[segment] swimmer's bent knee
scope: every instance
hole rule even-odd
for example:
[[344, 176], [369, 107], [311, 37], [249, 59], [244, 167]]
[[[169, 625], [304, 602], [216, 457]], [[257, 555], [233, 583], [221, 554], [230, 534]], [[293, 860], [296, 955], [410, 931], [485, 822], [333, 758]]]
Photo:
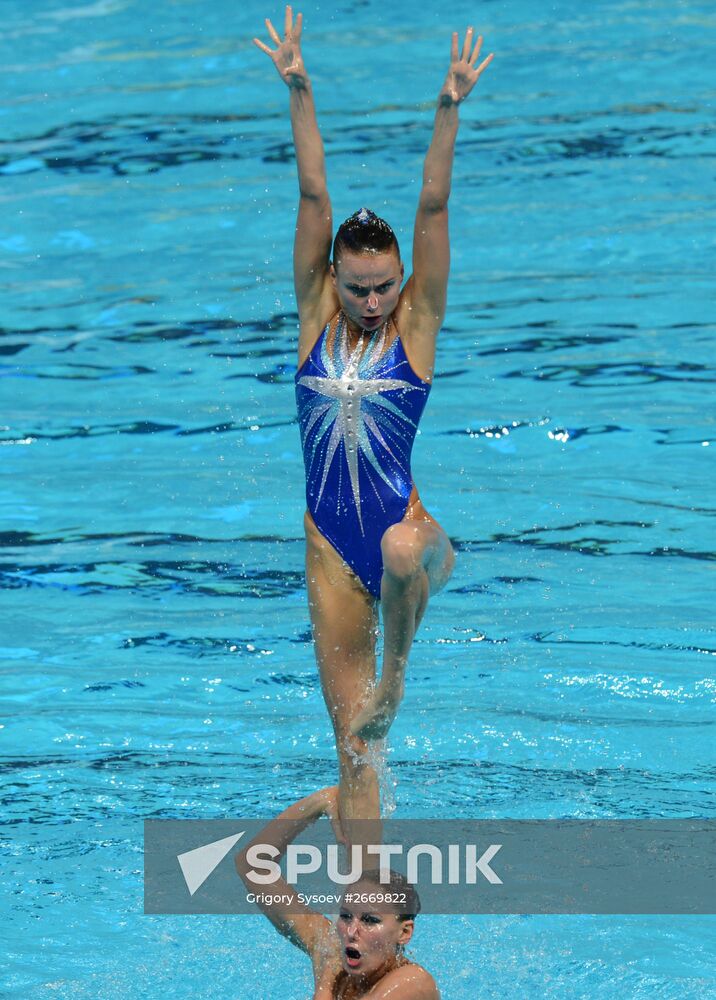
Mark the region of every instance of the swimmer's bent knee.
[[419, 544], [418, 532], [415, 526], [401, 521], [387, 529], [381, 540], [381, 548], [384, 572], [401, 582], [410, 582], [422, 567], [421, 555], [424, 547]]

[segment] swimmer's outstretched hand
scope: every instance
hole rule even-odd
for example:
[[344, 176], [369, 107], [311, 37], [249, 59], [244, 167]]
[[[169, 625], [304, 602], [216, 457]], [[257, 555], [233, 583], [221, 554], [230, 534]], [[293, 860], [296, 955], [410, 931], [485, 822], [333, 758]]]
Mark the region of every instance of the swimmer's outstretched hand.
[[443, 106], [457, 105], [468, 96], [482, 73], [493, 59], [495, 53], [490, 53], [480, 64], [476, 66], [483, 40], [479, 35], [472, 52], [473, 28], [468, 27], [461, 54], [458, 49], [458, 33], [453, 31], [451, 50], [451, 62], [449, 70], [438, 99], [438, 103]]
[[279, 74], [290, 89], [306, 89], [308, 85], [308, 76], [303, 61], [300, 48], [300, 41], [302, 25], [302, 13], [297, 14], [295, 24], [293, 20], [292, 6], [287, 6], [285, 15], [284, 38], [283, 42], [269, 18], [265, 20], [266, 26], [272, 40], [278, 47], [275, 51], [271, 49], [257, 38], [253, 39], [254, 44], [271, 58]]

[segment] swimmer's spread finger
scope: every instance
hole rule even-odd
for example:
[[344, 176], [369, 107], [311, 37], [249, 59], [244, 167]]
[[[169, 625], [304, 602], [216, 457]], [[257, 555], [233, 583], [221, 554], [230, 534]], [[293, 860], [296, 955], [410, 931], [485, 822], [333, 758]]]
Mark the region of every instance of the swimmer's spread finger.
[[277, 45], [281, 45], [281, 40], [278, 34], [271, 21], [267, 18], [265, 22], [267, 29], [271, 38]]
[[477, 72], [478, 77], [482, 72], [490, 63], [494, 57], [494, 53], [490, 53], [477, 68], [476, 72]]
[[470, 66], [474, 66], [475, 63], [479, 55], [482, 46], [483, 40], [483, 36], [479, 35], [472, 55], [469, 59], [468, 62]]
[[462, 60], [469, 61], [471, 43], [473, 32], [473, 27], [468, 27], [465, 39], [463, 46], [462, 56]]
[[272, 50], [266, 45], [261, 41], [258, 38], [254, 37], [252, 42], [259, 48], [270, 56], [272, 55]]

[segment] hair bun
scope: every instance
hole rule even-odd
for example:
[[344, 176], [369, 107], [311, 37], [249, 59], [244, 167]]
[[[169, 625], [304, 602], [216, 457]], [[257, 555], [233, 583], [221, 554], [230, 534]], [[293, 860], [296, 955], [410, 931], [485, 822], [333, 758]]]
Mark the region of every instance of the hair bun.
[[387, 222], [364, 205], [341, 224], [335, 236], [332, 256], [335, 264], [343, 252], [362, 254], [371, 254], [389, 252], [395, 252], [400, 257], [399, 247], [395, 234]]

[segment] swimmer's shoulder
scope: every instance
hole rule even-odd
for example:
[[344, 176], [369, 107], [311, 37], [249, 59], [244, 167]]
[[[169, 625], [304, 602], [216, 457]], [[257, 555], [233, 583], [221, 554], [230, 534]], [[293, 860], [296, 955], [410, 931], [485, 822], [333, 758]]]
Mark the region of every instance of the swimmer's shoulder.
[[413, 963], [406, 964], [390, 972], [365, 995], [367, 1000], [424, 1000], [440, 1000], [440, 994], [437, 985], [429, 972], [421, 966]]
[[414, 307], [412, 295], [413, 278], [411, 276], [404, 286], [392, 318], [406, 356], [413, 371], [425, 382], [432, 382], [435, 364], [436, 342], [438, 330], [435, 317], [430, 318], [423, 315]]

